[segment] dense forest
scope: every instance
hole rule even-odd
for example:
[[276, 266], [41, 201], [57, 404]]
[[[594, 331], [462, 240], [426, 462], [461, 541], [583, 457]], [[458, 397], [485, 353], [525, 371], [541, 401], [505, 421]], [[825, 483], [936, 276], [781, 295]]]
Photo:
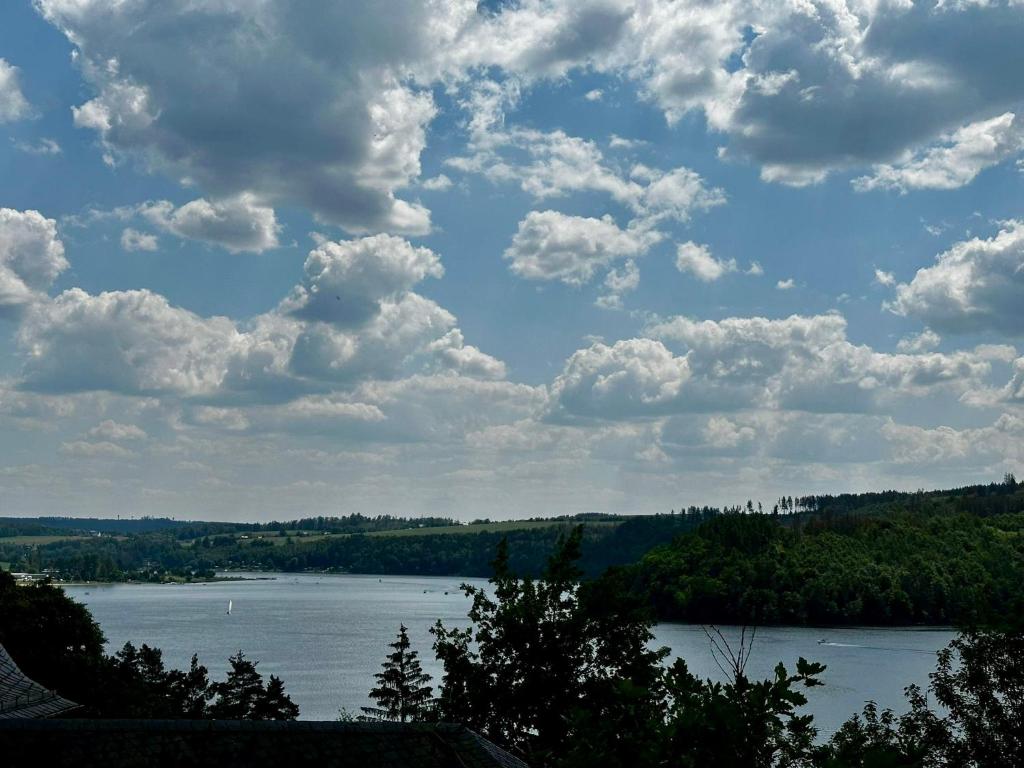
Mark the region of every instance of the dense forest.
[[722, 515], [668, 544], [654, 549], [620, 576], [632, 581], [634, 589], [649, 596], [660, 618], [692, 622], [783, 624], [966, 624], [980, 620], [984, 611], [998, 616], [1020, 609], [1024, 582], [1024, 492], [1013, 482], [972, 494], [956, 492], [903, 496], [854, 507], [822, 505], [821, 512], [791, 517], [772, 514]]

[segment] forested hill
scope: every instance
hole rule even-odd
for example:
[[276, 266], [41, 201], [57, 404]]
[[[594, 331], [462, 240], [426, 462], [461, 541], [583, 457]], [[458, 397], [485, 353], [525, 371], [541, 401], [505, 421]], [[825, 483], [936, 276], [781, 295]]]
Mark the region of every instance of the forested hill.
[[633, 588], [650, 599], [661, 619], [694, 622], [779, 624], [967, 624], [973, 621], [996, 619], [1021, 610], [1024, 591], [1024, 488], [1009, 478], [1007, 483], [943, 492], [861, 497], [839, 497], [838, 504], [825, 496], [817, 511], [790, 516], [769, 514], [735, 514], [719, 516], [671, 543], [654, 549], [623, 574]]
[[48, 569], [61, 578], [79, 580], [169, 580], [207, 578], [219, 568], [488, 577], [497, 544], [507, 538], [511, 568], [527, 576], [540, 574], [558, 539], [578, 524], [584, 525], [581, 565], [587, 578], [596, 578], [612, 566], [621, 568], [613, 575], [653, 605], [660, 619], [719, 623], [738, 622], [801, 624], [963, 624], [985, 615], [1012, 612], [1024, 591], [1024, 488], [1009, 476], [1003, 483], [932, 492], [786, 497], [760, 513], [753, 502], [727, 509], [693, 508], [678, 514], [624, 517], [598, 515], [456, 525], [444, 518], [409, 520], [390, 516], [321, 518], [266, 524], [189, 523], [146, 532], [96, 536], [67, 530], [57, 536], [48, 519], [31, 520], [0, 537], [0, 567], [37, 572]]

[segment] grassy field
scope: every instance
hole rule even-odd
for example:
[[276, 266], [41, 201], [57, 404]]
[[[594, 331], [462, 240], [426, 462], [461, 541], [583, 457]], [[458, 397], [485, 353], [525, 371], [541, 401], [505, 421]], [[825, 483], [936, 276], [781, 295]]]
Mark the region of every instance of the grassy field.
[[[516, 530], [524, 530], [557, 526], [571, 525], [573, 521], [551, 520], [541, 521], [505, 521], [465, 525], [429, 527], [372, 532], [366, 535], [378, 537], [413, 536], [420, 536], [442, 534], [471, 534], [485, 532], [506, 532]], [[615, 521], [586, 522], [587, 527], [596, 526], [613, 526], [619, 523]]]
[[[504, 532], [518, 530], [526, 530], [573, 524], [572, 521], [551, 520], [539, 521], [503, 521], [463, 525], [441, 526], [430, 526], [370, 532], [364, 535], [375, 537], [400, 537], [442, 535], [463, 535], [487, 532]], [[277, 532], [233, 534], [237, 540], [244, 535], [249, 537], [250, 542], [261, 537], [279, 547], [290, 541], [300, 544], [331, 538], [344, 537], [354, 535], [349, 533], [331, 533], [303, 532], [288, 530], [289, 537], [278, 536]], [[591, 521], [586, 523], [587, 527], [619, 525], [618, 521]], [[182, 544], [186, 546], [194, 545], [195, 540]]]

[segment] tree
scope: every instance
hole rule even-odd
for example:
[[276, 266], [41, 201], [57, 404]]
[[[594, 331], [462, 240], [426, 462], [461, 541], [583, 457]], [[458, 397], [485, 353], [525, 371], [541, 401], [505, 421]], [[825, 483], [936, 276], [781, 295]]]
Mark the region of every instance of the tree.
[[812, 687], [822, 684], [819, 677], [825, 667], [799, 658], [795, 674], [790, 675], [780, 662], [775, 669], [774, 677], [761, 681], [750, 681], [739, 664], [732, 669], [732, 680], [724, 684], [696, 678], [682, 659], [675, 660], [666, 677], [666, 712], [661, 742], [663, 750], [658, 763], [687, 768], [712, 765], [724, 768], [765, 768], [812, 765], [819, 751], [814, 745], [813, 716], [797, 714], [807, 700], [798, 687]]
[[212, 718], [237, 720], [256, 719], [293, 720], [297, 718], [299, 710], [284, 691], [283, 682], [271, 675], [270, 687], [265, 687], [262, 678], [256, 667], [258, 662], [249, 661], [241, 650], [228, 660], [231, 668], [225, 681], [211, 684], [210, 691], [217, 698], [207, 709], [207, 715]]
[[931, 676], [930, 690], [946, 713], [942, 716], [931, 709], [925, 696], [915, 685], [906, 689], [910, 710], [898, 719], [889, 709], [879, 714], [873, 703], [869, 703], [861, 716], [855, 716], [845, 723], [831, 741], [832, 757], [830, 767], [871, 768], [875, 766], [954, 766], [958, 768], [1007, 768], [1024, 764], [1024, 634], [1018, 628], [999, 630], [971, 630], [961, 634], [939, 653], [936, 671]]
[[394, 649], [382, 665], [382, 672], [375, 674], [378, 684], [368, 695], [379, 704], [375, 707], [362, 707], [364, 719], [397, 721], [401, 722], [426, 720], [431, 718], [433, 710], [432, 687], [426, 684], [430, 682], [430, 676], [422, 671], [417, 652], [412, 650], [405, 625], [401, 624], [396, 641], [388, 646]]
[[469, 629], [447, 628], [440, 622], [434, 627], [435, 651], [445, 670], [438, 705], [440, 719], [464, 723], [499, 744], [523, 756], [529, 764], [538, 768], [569, 758], [573, 744], [589, 752], [601, 741], [600, 752], [629, 766], [647, 742], [642, 726], [653, 722], [651, 689], [657, 685], [661, 660], [667, 651], [649, 649], [651, 618], [610, 576], [599, 586], [580, 588], [577, 564], [582, 530], [578, 527], [560, 541], [540, 579], [518, 578], [509, 568], [508, 544], [502, 541], [493, 564], [493, 595], [466, 584], [462, 588], [472, 599]]
[[295, 720], [300, 712], [298, 707], [285, 692], [282, 680], [271, 674], [263, 695], [257, 699], [250, 713], [250, 719], [259, 720]]
[[84, 606], [71, 600], [61, 589], [48, 583], [18, 586], [10, 574], [0, 569], [0, 642], [26, 675], [41, 684], [80, 704], [89, 705], [103, 690], [101, 681], [107, 670], [108, 663], [103, 651], [104, 637], [98, 625]]

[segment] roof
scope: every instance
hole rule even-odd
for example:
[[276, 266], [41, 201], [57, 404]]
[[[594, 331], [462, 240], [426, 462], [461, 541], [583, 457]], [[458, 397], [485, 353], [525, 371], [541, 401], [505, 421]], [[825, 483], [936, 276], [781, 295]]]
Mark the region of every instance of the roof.
[[64, 698], [33, 681], [24, 674], [9, 655], [4, 647], [0, 644], [0, 720], [36, 718], [47, 718], [77, 708], [78, 704]]
[[7, 767], [46, 765], [50, 768], [85, 768], [92, 765], [114, 768], [143, 766], [188, 765], [192, 768], [246, 766], [251, 768], [310, 765], [345, 768], [527, 768], [526, 764], [460, 724], [440, 724], [373, 722], [168, 720], [68, 720], [0, 721], [0, 739], [7, 755], [25, 755], [24, 763], [8, 762]]

